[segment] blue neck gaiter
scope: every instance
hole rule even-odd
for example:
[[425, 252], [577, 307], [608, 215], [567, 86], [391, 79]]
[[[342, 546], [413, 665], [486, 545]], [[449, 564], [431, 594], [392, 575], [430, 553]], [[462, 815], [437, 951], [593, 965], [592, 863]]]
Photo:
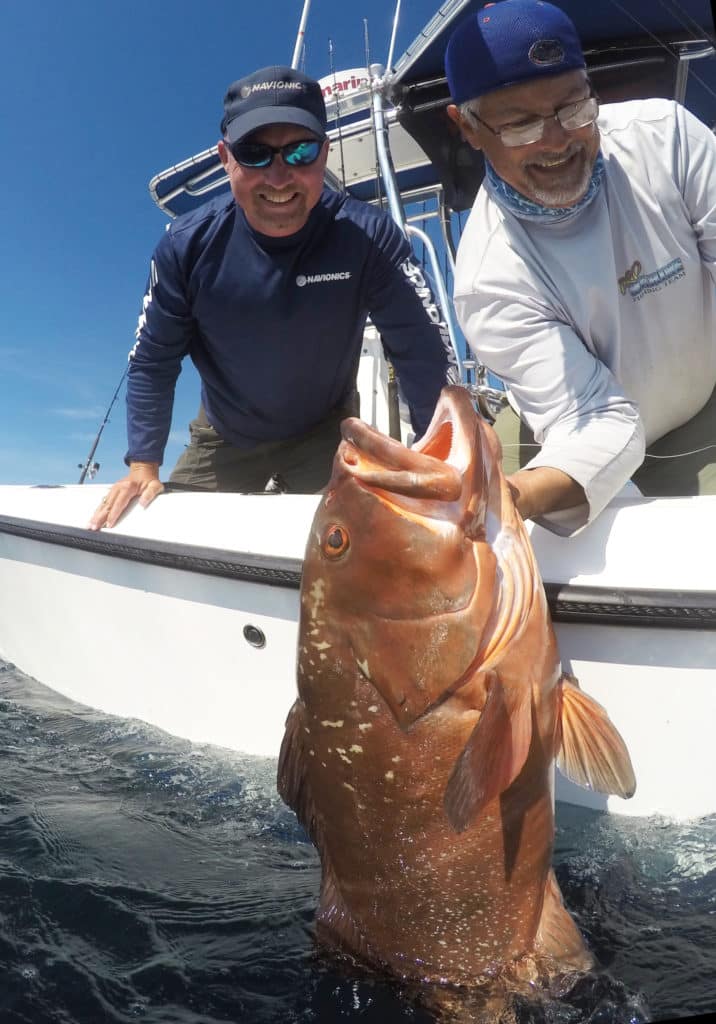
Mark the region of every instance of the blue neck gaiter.
[[559, 223], [574, 217], [590, 204], [600, 190], [604, 173], [604, 161], [600, 152], [595, 162], [588, 188], [584, 196], [574, 205], [567, 207], [545, 207], [529, 199], [498, 176], [491, 164], [485, 159], [485, 175], [484, 184], [489, 195], [499, 206], [523, 220]]

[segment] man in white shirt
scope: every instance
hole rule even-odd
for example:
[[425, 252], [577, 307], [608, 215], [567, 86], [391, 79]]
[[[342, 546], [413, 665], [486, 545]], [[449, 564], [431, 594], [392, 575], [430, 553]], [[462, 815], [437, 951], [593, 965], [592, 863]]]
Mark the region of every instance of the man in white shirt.
[[[455, 29], [446, 53], [446, 70], [454, 104], [447, 111], [471, 145], [484, 153], [487, 173], [460, 241], [455, 279], [455, 305], [466, 338], [481, 360], [505, 382], [510, 400], [541, 447], [527, 465], [510, 476], [520, 513], [561, 534], [572, 534], [596, 516], [642, 465], [646, 448], [658, 441], [667, 452], [693, 440], [682, 425], [707, 418], [716, 426], [716, 401], [709, 404], [716, 382], [716, 139], [703, 124], [675, 102], [657, 99], [598, 106], [575, 27], [562, 10], [542, 0], [502, 0], [481, 10]], [[716, 487], [716, 466], [690, 468], [703, 490]]]

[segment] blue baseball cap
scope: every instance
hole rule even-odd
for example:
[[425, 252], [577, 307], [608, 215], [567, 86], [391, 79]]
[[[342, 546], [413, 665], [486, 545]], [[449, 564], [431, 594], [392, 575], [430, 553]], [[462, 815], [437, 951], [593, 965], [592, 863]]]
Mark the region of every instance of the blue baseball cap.
[[230, 143], [237, 142], [258, 129], [273, 124], [291, 124], [305, 128], [320, 138], [325, 138], [327, 120], [325, 104], [320, 84], [296, 69], [285, 66], [271, 66], [259, 70], [231, 84], [224, 98], [224, 116], [221, 122], [221, 132]]
[[587, 66], [576, 28], [568, 16], [559, 8], [543, 0], [500, 0], [484, 7], [458, 26], [448, 42], [444, 65], [453, 102], [459, 104], [504, 87], [539, 77], [558, 74]]

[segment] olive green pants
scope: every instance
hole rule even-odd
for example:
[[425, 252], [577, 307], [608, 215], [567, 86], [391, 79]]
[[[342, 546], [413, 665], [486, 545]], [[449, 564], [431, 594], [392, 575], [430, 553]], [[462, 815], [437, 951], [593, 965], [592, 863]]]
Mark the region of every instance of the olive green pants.
[[240, 449], [226, 442], [208, 422], [204, 409], [200, 407], [197, 418], [190, 423], [190, 442], [179, 459], [169, 478], [169, 484], [176, 489], [250, 493], [264, 491], [271, 477], [278, 478], [279, 488], [294, 493], [316, 493], [325, 486], [331, 475], [334, 456], [341, 439], [340, 426], [343, 419], [358, 414], [358, 393], [346, 405], [336, 409], [323, 421], [311, 430], [297, 437], [275, 442], [263, 443], [249, 449]]
[[[667, 434], [648, 447], [644, 462], [631, 478], [645, 496], [658, 497], [716, 494], [716, 390], [702, 410], [688, 422]], [[509, 405], [499, 413], [494, 425], [503, 446], [503, 467], [506, 474], [515, 472], [526, 464], [539, 448], [529, 428], [519, 419]]]

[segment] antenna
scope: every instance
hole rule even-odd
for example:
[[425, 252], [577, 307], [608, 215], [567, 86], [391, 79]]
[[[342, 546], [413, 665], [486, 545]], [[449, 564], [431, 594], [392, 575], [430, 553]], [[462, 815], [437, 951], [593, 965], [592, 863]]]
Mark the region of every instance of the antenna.
[[[382, 180], [376, 133], [376, 122], [375, 113], [371, 102], [371, 116], [373, 127], [373, 138], [375, 165], [375, 197], [378, 204], [382, 209], [384, 205], [383, 200]], [[369, 38], [368, 19], [363, 18], [364, 30], [365, 66], [367, 70], [370, 83], [370, 71], [371, 63]]]
[[301, 55], [305, 45], [305, 31], [311, 4], [311, 0], [304, 0], [304, 4], [295, 44], [291, 65], [292, 69], [297, 69], [301, 58]]
[[366, 68], [370, 69], [370, 47], [369, 42], [368, 19], [364, 17], [363, 21], [364, 27], [364, 42], [365, 56]]
[[328, 42], [329, 50], [329, 70], [333, 79], [333, 93], [336, 105], [336, 121], [337, 125], [341, 167], [341, 175], [342, 185], [345, 191], [346, 185], [346, 177], [341, 120], [340, 101], [340, 91], [337, 87], [337, 82], [334, 58], [333, 40], [329, 38]]

